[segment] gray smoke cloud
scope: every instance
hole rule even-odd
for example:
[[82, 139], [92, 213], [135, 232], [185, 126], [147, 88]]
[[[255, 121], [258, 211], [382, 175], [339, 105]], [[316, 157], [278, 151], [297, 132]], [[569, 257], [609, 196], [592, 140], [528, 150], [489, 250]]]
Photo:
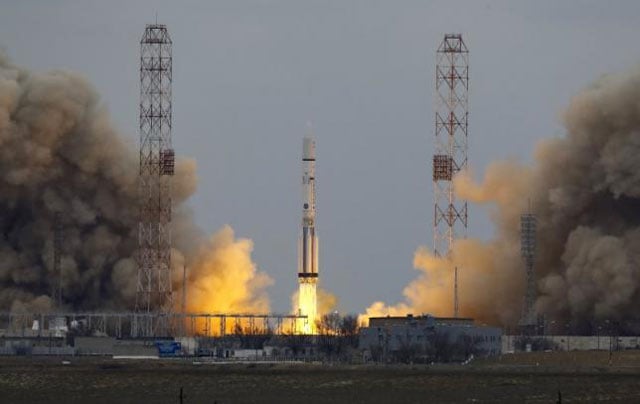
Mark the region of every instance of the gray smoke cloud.
[[413, 263], [423, 273], [404, 289], [405, 302], [390, 306], [377, 301], [366, 312], [371, 315], [430, 312], [440, 315], [451, 315], [453, 266], [460, 267], [460, 302], [462, 315], [473, 316], [483, 321], [515, 326], [522, 312], [524, 288], [524, 269], [520, 254], [520, 215], [528, 210], [529, 203], [538, 220], [536, 271], [538, 286], [537, 312], [563, 326], [570, 322], [574, 328], [587, 329], [604, 320], [623, 323], [638, 319], [637, 308], [640, 302], [640, 68], [630, 72], [603, 77], [573, 98], [563, 116], [566, 133], [563, 137], [544, 141], [538, 145], [532, 166], [512, 161], [497, 161], [489, 166], [481, 183], [476, 184], [468, 173], [455, 178], [455, 189], [459, 197], [475, 202], [493, 204], [492, 217], [496, 225], [496, 238], [487, 242], [470, 239], [457, 241], [450, 260], [433, 257], [428, 248], [419, 248]]
[[[0, 53], [0, 256], [0, 310], [25, 310], [44, 311], [52, 309], [51, 291], [58, 278], [53, 272], [54, 225], [56, 213], [60, 211], [64, 237], [61, 260], [63, 308], [77, 310], [132, 309], [136, 294], [137, 200], [138, 155], [136, 146], [126, 141], [113, 129], [106, 111], [94, 89], [81, 76], [65, 71], [34, 73], [11, 64], [6, 55]], [[234, 287], [245, 292], [241, 297], [226, 303], [234, 309], [256, 306], [268, 311], [268, 300], [262, 290], [271, 281], [262, 273], [258, 272], [250, 257], [252, 246], [250, 240], [236, 240], [232, 230], [226, 226], [214, 239], [207, 239], [195, 225], [183, 203], [196, 189], [195, 161], [179, 158], [173, 180], [174, 212], [173, 216], [174, 266], [181, 270], [176, 272], [174, 287], [179, 289], [183, 263], [190, 266], [188, 283], [197, 284], [204, 278], [224, 278], [242, 271], [243, 277]], [[228, 250], [237, 251], [232, 259], [208, 262], [208, 256], [223, 257]], [[234, 262], [239, 260], [245, 265], [238, 269]], [[217, 310], [217, 305], [209, 305], [209, 310]]]
[[640, 145], [640, 69], [626, 74], [604, 77], [573, 99], [564, 115], [567, 137], [543, 146], [539, 151], [535, 177], [537, 187], [533, 188], [536, 210], [541, 222], [538, 272], [541, 296], [537, 303], [540, 311], [556, 317], [578, 321], [612, 319], [621, 320], [637, 318], [637, 307], [640, 302], [638, 287], [640, 283]]
[[[456, 183], [458, 193], [475, 201], [496, 203], [498, 207], [495, 216], [499, 231], [498, 243], [512, 247], [518, 246], [519, 214], [527, 210], [527, 200], [531, 200], [532, 208], [538, 219], [536, 273], [539, 280], [539, 297], [536, 303], [537, 311], [559, 322], [570, 322], [583, 328], [605, 320], [626, 322], [638, 318], [637, 309], [640, 301], [640, 177], [640, 69], [631, 72], [603, 77], [574, 97], [563, 115], [566, 135], [561, 138], [544, 141], [537, 147], [534, 166], [528, 167], [513, 163], [499, 163], [489, 168], [482, 184], [476, 187], [463, 178]], [[510, 306], [519, 307], [523, 283], [521, 275], [502, 286], [507, 296], [514, 296]], [[518, 256], [502, 252], [499, 257], [505, 261], [497, 266], [501, 271], [520, 271], [522, 266]], [[508, 293], [514, 286], [520, 293]], [[513, 323], [517, 309], [510, 319]]]

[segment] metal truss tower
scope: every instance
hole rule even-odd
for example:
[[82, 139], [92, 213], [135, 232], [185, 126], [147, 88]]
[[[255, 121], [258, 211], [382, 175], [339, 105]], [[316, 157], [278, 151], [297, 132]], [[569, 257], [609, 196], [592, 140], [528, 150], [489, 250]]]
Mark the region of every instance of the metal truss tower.
[[54, 216], [53, 264], [53, 282], [52, 299], [55, 303], [59, 311], [61, 309], [63, 293], [62, 286], [62, 278], [61, 259], [63, 247], [63, 232], [62, 213], [56, 212]]
[[433, 222], [434, 254], [440, 257], [448, 256], [452, 251], [455, 238], [466, 237], [468, 220], [467, 202], [455, 198], [452, 179], [459, 172], [467, 169], [468, 126], [469, 53], [461, 34], [446, 34], [437, 51], [436, 82], [435, 143], [433, 162], [434, 212]]
[[[174, 165], [175, 157], [171, 139], [172, 121], [172, 43], [166, 26], [162, 24], [148, 24], [145, 29], [140, 45], [140, 110], [139, 191], [138, 262], [136, 311], [140, 312], [171, 313], [173, 306], [171, 264], [171, 233], [170, 229], [172, 213], [171, 178], [174, 173]], [[139, 324], [140, 333], [161, 335], [167, 332], [166, 324]]]
[[526, 277], [526, 290], [524, 300], [522, 316], [520, 322], [520, 326], [527, 328], [535, 328], [537, 324], [537, 320], [534, 307], [536, 296], [536, 290], [534, 269], [536, 246], [536, 237], [537, 219], [535, 215], [531, 213], [521, 214], [521, 255], [525, 265]]

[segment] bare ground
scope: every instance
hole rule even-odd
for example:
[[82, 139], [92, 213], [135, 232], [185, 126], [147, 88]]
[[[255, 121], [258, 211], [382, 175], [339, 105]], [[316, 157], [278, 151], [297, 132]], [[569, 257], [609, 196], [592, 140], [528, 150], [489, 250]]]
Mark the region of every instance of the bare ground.
[[71, 365], [62, 365], [61, 358], [0, 357], [0, 403], [37, 403], [52, 402], [87, 403], [178, 403], [180, 387], [184, 392], [184, 403], [378, 403], [472, 402], [479, 403], [509, 402], [556, 403], [560, 390], [563, 403], [594, 402], [623, 403], [640, 402], [640, 351], [614, 353], [609, 366], [609, 352], [536, 353], [504, 356], [499, 359], [474, 361], [471, 365], [401, 366], [333, 366], [306, 364], [291, 365], [279, 364], [195, 365], [190, 361], [173, 360], [151, 361], [126, 361], [103, 358], [70, 358]]

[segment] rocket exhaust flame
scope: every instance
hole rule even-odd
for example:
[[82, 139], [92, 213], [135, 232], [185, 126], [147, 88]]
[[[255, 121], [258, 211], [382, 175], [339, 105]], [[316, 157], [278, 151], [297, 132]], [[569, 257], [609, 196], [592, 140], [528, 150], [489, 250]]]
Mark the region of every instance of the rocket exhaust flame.
[[299, 285], [298, 296], [298, 306], [299, 314], [307, 316], [307, 321], [301, 320], [298, 326], [298, 330], [303, 334], [314, 334], [316, 330], [317, 306], [316, 283], [309, 283], [301, 281]]

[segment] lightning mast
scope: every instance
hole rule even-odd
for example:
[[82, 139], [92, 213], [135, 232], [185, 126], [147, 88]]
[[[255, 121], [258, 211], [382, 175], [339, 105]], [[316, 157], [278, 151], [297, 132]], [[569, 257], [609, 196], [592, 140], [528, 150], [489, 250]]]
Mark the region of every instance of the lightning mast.
[[[461, 34], [446, 34], [437, 51], [436, 80], [435, 143], [433, 159], [433, 178], [434, 200], [433, 233], [434, 253], [435, 257], [448, 257], [453, 249], [454, 242], [457, 237], [466, 237], [468, 222], [467, 202], [456, 198], [453, 187], [453, 178], [459, 172], [467, 169], [468, 159], [468, 115], [469, 53]], [[458, 288], [458, 270], [456, 266], [454, 277], [454, 318], [459, 315]]]
[[534, 269], [536, 246], [537, 218], [534, 214], [530, 213], [521, 214], [521, 255], [525, 265], [526, 283], [526, 290], [524, 300], [522, 316], [519, 324], [523, 330], [535, 331], [537, 321], [534, 306], [536, 298], [536, 290]]
[[[172, 213], [171, 178], [174, 173], [174, 163], [175, 157], [171, 139], [172, 119], [172, 42], [165, 24], [147, 24], [140, 45], [140, 117], [139, 193], [138, 260], [136, 311], [141, 312], [171, 313], [173, 306], [171, 266], [171, 233], [170, 229]], [[154, 324], [150, 321], [139, 325], [139, 331], [145, 335], [162, 335], [168, 333], [168, 325], [160, 322]], [[150, 319], [151, 315], [143, 318]]]
[[53, 255], [53, 264], [54, 284], [53, 288], [52, 299], [57, 306], [58, 310], [61, 310], [63, 293], [62, 286], [62, 277], [61, 260], [63, 245], [63, 233], [62, 212], [56, 212], [54, 216], [54, 232]]

